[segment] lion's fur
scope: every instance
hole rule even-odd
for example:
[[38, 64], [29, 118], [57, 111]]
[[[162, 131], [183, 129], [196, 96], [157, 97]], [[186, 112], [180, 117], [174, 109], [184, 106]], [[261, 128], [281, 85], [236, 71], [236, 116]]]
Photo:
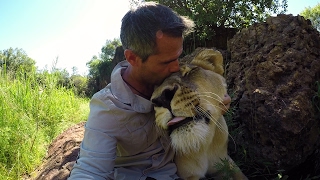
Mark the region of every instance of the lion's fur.
[[[175, 161], [178, 169], [178, 175], [184, 179], [197, 179], [202, 178], [207, 174], [217, 174], [221, 178], [215, 165], [223, 159], [227, 159], [237, 170], [233, 179], [245, 179], [245, 177], [227, 154], [228, 130], [220, 105], [225, 94], [227, 93], [225, 80], [223, 76], [223, 59], [220, 52], [210, 49], [205, 49], [198, 54], [190, 63], [181, 65], [180, 72], [174, 73], [163, 82], [160, 86], [156, 88], [151, 98], [155, 105], [156, 119], [156, 124], [158, 128], [166, 133], [171, 133], [170, 136], [173, 149], [176, 151]], [[191, 121], [171, 131], [168, 122], [175, 117], [193, 117]]]

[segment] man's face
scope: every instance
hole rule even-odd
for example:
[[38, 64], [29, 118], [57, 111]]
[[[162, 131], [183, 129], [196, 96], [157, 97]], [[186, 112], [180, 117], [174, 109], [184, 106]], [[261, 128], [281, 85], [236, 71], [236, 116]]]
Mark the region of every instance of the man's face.
[[157, 36], [157, 53], [149, 56], [147, 60], [141, 64], [141, 72], [140, 76], [144, 81], [150, 85], [157, 85], [161, 84], [166, 77], [175, 72], [179, 71], [179, 63], [178, 59], [182, 52], [183, 48], [183, 37], [172, 37], [162, 34], [159, 36]]

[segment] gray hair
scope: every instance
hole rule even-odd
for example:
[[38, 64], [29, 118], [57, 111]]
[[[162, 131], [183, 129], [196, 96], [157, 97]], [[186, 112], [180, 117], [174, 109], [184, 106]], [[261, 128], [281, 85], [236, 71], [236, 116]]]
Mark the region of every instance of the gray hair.
[[181, 16], [179, 15], [170, 8], [166, 6], [152, 2], [147, 2], [140, 6], [136, 9], [132, 9], [128, 11], [125, 15], [122, 20], [121, 31], [120, 36], [123, 48], [132, 50], [136, 54], [141, 57], [143, 62], [146, 61], [149, 56], [156, 53], [157, 49], [156, 40], [156, 33], [161, 30], [163, 34], [173, 37], [183, 37], [193, 31], [194, 23], [192, 20], [187, 17]]

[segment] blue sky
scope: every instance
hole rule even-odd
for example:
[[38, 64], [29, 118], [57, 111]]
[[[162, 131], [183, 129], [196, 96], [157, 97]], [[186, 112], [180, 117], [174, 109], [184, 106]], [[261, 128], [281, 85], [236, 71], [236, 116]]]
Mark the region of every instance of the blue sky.
[[[111, 40], [119, 37], [121, 19], [125, 13], [129, 10], [129, 4], [128, 0], [0, 0], [0, 50], [4, 50], [10, 48], [22, 48], [26, 52], [28, 56], [35, 60], [39, 69], [46, 67], [50, 70], [54, 61], [58, 57], [57, 67], [67, 69], [70, 73], [73, 66], [78, 68], [79, 73], [83, 74], [87, 72], [86, 62], [90, 60], [93, 55], [99, 55], [102, 47], [108, 39]], [[320, 0], [288, 0], [288, 9], [287, 14], [297, 15], [306, 7], [314, 7]]]

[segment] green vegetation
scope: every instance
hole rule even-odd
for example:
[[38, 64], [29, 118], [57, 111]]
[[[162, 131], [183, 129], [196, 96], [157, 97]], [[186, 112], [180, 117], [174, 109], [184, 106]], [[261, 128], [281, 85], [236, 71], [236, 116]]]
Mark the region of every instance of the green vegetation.
[[34, 68], [36, 63], [34, 60], [27, 56], [26, 52], [22, 49], [14, 48], [16, 49], [10, 48], [0, 52], [0, 68], [1, 66], [3, 71], [4, 70], [9, 71], [13, 73], [20, 71], [27, 73], [31, 72]]
[[[57, 69], [55, 66], [58, 60], [57, 58], [53, 63], [54, 65], [50, 71], [46, 69], [43, 70], [34, 77], [39, 85], [45, 86], [46, 81], [48, 75], [51, 74], [50, 76], [54, 76], [56, 85], [65, 87], [65, 88], [73, 91], [77, 96], [84, 97], [90, 97], [88, 96], [94, 93], [89, 92], [90, 90], [87, 77], [77, 74], [77, 68], [73, 66], [73, 71], [71, 77], [68, 71], [64, 69]], [[15, 48], [16, 49], [11, 48], [4, 50], [0, 51], [0, 67], [2, 74], [7, 72], [11, 74], [11, 79], [18, 75], [22, 73], [26, 77], [33, 75], [36, 70], [35, 61], [26, 55], [23, 49]]]
[[232, 176], [239, 171], [239, 170], [236, 165], [232, 162], [231, 162], [227, 159], [221, 159], [221, 161], [220, 162], [215, 164], [215, 169], [216, 167], [217, 171], [222, 173], [222, 178], [223, 180], [227, 180], [232, 179]]
[[[156, 1], [167, 6], [171, 8], [181, 15], [187, 16], [194, 20], [196, 24], [196, 29], [197, 35], [202, 32], [206, 34], [210, 34], [210, 30], [214, 27], [224, 27], [243, 28], [248, 26], [254, 23], [263, 21], [272, 14], [282, 13], [286, 12], [287, 4], [287, 0], [266, 0], [262, 1], [248, 0], [235, 0], [231, 1], [211, 0], [156, 0]], [[139, 4], [142, 0], [130, 0], [131, 4]], [[153, 1], [155, 0], [145, 0], [148, 1]]]
[[1, 62], [0, 71], [0, 163], [0, 179], [20, 179], [23, 175], [31, 172], [41, 163], [42, 159], [45, 155], [48, 146], [54, 138], [64, 130], [74, 124], [86, 120], [89, 111], [88, 104], [88, 98], [81, 98], [75, 95], [73, 89], [68, 89], [58, 84], [60, 75], [54, 72], [50, 73], [47, 71], [41, 73], [37, 72], [34, 67], [25, 71], [21, 66], [17, 66], [19, 70], [8, 70], [7, 64]]
[[316, 6], [312, 7], [305, 8], [301, 13], [301, 15], [305, 17], [306, 19], [310, 19], [311, 22], [314, 27], [319, 31], [320, 31], [320, 4], [319, 2]]
[[88, 82], [88, 90], [89, 94], [87, 95], [91, 96], [96, 92], [98, 91], [107, 85], [110, 81], [111, 71], [112, 73], [113, 67], [117, 64], [113, 62], [112, 61], [115, 56], [116, 48], [118, 47], [122, 48], [121, 45], [120, 39], [116, 39], [111, 40], [107, 40], [105, 44], [101, 49], [101, 52], [100, 57], [94, 56], [92, 58], [88, 63], [87, 61], [87, 66], [89, 67]]
[[[234, 0], [230, 1], [212, 0], [155, 0], [158, 2], [171, 8], [181, 15], [190, 17], [195, 23], [195, 30], [193, 34], [186, 37], [184, 41], [186, 54], [188, 54], [193, 51], [196, 47], [204, 47], [212, 45], [212, 38], [217, 35], [221, 36], [221, 33], [225, 33], [232, 29], [237, 30], [247, 27], [257, 22], [262, 22], [269, 16], [273, 14], [281, 14], [286, 12], [287, 8], [287, 0], [266, 0], [262, 1], [250, 0]], [[132, 5], [139, 4], [143, 0], [130, 0]], [[145, 0], [148, 1], [155, 1], [153, 0]]]

